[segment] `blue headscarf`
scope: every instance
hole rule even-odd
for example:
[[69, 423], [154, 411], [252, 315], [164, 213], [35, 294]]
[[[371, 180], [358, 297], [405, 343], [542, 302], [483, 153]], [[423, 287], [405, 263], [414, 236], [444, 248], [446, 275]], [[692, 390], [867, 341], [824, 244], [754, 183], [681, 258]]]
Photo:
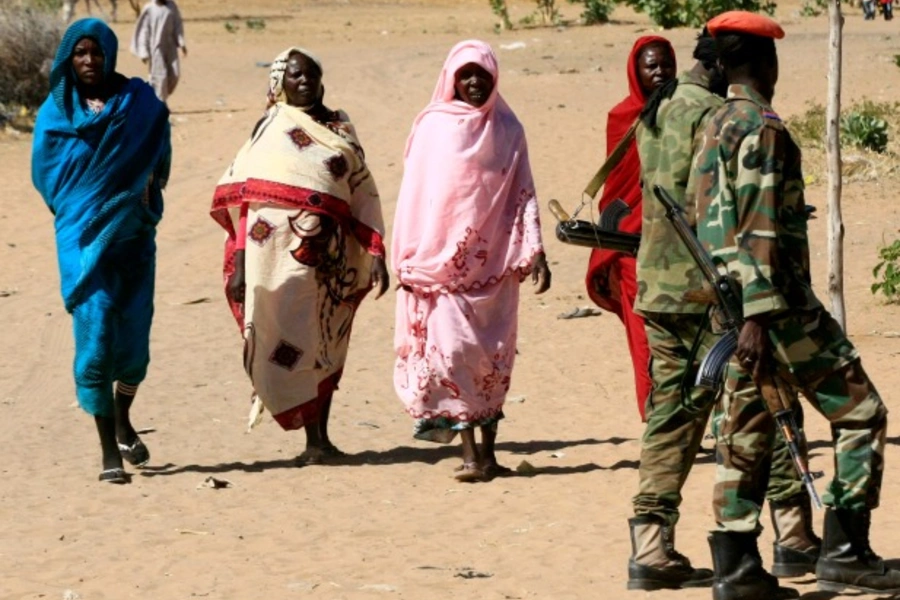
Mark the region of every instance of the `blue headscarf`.
[[[112, 30], [99, 19], [84, 19], [71, 24], [59, 46], [50, 77], [50, 94], [39, 110], [35, 126], [32, 155], [32, 181], [55, 216], [56, 236], [63, 299], [70, 312], [83, 300], [92, 283], [92, 278], [105, 252], [123, 238], [144, 235], [152, 236], [156, 225], [162, 215], [162, 190], [167, 180], [171, 153], [168, 111], [147, 83], [139, 79], [128, 79], [115, 72], [117, 40]], [[104, 107], [98, 114], [87, 109], [80, 96], [72, 61], [74, 46], [85, 37], [96, 40], [104, 54], [104, 83], [112, 91]]]
[[94, 18], [77, 20], [66, 31], [58, 48], [50, 75], [50, 94], [59, 110], [71, 120], [80, 116], [74, 113], [80, 102], [76, 84], [76, 76], [72, 62], [75, 47], [78, 42], [85, 38], [90, 38], [100, 46], [104, 56], [103, 77], [105, 82], [109, 82], [115, 73], [118, 48], [118, 40], [113, 31], [102, 20]]

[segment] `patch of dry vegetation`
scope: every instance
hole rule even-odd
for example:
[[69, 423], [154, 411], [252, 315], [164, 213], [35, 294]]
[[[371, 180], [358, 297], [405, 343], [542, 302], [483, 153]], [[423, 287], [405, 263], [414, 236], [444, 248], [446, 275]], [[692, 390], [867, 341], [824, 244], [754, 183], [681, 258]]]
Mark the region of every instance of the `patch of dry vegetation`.
[[38, 2], [0, 2], [0, 126], [28, 127], [36, 110], [47, 96], [49, 88], [49, 74], [54, 54], [63, 34], [63, 25], [58, 15], [51, 7]]
[[[887, 144], [884, 152], [877, 152], [857, 144], [862, 141], [851, 135], [841, 134], [843, 171], [844, 180], [849, 182], [896, 177], [900, 171], [900, 138], [897, 134], [900, 129], [900, 102], [875, 102], [865, 99], [841, 110], [844, 118], [853, 114], [882, 120], [887, 126]], [[808, 106], [807, 110], [802, 114], [787, 120], [788, 127], [794, 139], [801, 148], [804, 156], [803, 165], [805, 175], [809, 184], [826, 178], [826, 154], [825, 150], [826, 130], [826, 111], [823, 105], [816, 103]]]

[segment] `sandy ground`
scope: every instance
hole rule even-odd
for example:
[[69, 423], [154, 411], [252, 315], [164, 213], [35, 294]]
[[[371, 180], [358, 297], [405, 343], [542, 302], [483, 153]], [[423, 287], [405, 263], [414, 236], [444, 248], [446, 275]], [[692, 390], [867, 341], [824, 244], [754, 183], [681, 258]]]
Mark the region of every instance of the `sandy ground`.
[[[347, 109], [357, 126], [381, 191], [386, 221], [391, 222], [402, 171], [402, 151], [411, 120], [428, 99], [447, 51], [458, 40], [476, 36], [494, 43], [502, 64], [501, 91], [524, 122], [542, 206], [553, 196], [573, 207], [604, 152], [605, 112], [626, 93], [624, 60], [635, 37], [652, 29], [646, 18], [620, 8], [609, 26], [535, 29], [494, 34], [487, 2], [307, 2], [182, 0], [190, 51], [179, 88], [171, 99], [175, 160], [159, 242], [157, 310], [152, 337], [153, 361], [134, 413], [154, 456], [151, 465], [123, 488], [98, 484], [99, 450], [92, 422], [73, 402], [71, 321], [60, 304], [51, 217], [29, 183], [29, 136], [0, 141], [0, 315], [4, 350], [0, 362], [0, 599], [251, 598], [482, 598], [486, 599], [709, 598], [709, 591], [625, 592], [630, 498], [636, 490], [639, 424], [623, 328], [613, 315], [563, 322], [556, 315], [586, 303], [582, 280], [588, 253], [556, 242], [548, 213], [543, 226], [555, 284], [546, 296], [522, 295], [519, 359], [499, 440], [500, 459], [513, 468], [525, 459], [539, 470], [536, 475], [465, 486], [450, 478], [459, 450], [412, 440], [411, 424], [391, 389], [393, 295], [365, 303], [358, 317], [344, 382], [333, 411], [333, 439], [352, 456], [347, 466], [294, 468], [291, 460], [304, 446], [303, 434], [282, 432], [270, 419], [250, 435], [244, 433], [250, 388], [241, 367], [240, 339], [222, 298], [220, 278], [221, 233], [207, 213], [214, 184], [262, 111], [268, 70], [256, 66], [294, 43], [315, 50], [325, 63], [328, 105]], [[878, 245], [897, 236], [900, 218], [891, 180], [845, 187], [846, 275], [849, 331], [890, 408], [897, 403], [900, 307], [884, 305], [868, 292]], [[808, 101], [825, 99], [827, 19], [801, 19], [792, 5], [778, 12], [789, 35], [779, 45], [783, 69], [774, 106], [785, 116], [801, 112]], [[900, 92], [900, 73], [891, 58], [899, 46], [895, 23], [866, 22], [853, 10], [846, 21], [845, 91], [847, 99], [895, 100]], [[677, 545], [699, 565], [711, 565], [705, 534], [711, 527], [712, 461], [704, 457], [687, 483]], [[872, 535], [875, 548], [888, 557], [900, 557], [900, 437], [889, 437], [882, 510], [877, 511]], [[809, 417], [814, 469], [832, 473], [828, 427], [822, 418]], [[812, 221], [811, 237], [817, 288], [824, 295], [826, 261], [825, 218]], [[666, 31], [687, 66], [694, 31]], [[830, 599], [807, 577], [796, 582], [806, 599]], [[141, 63], [123, 50], [118, 67], [125, 74], [142, 75]], [[197, 488], [209, 476], [228, 479], [234, 487], [217, 491]], [[808, 199], [825, 210], [825, 186], [813, 184]], [[247, 29], [246, 17], [264, 17], [265, 31]], [[116, 25], [125, 51], [133, 23]], [[767, 520], [760, 547], [769, 558], [771, 531]], [[561, 5], [566, 17], [577, 17], [575, 6]], [[516, 19], [530, 7], [517, 4]]]

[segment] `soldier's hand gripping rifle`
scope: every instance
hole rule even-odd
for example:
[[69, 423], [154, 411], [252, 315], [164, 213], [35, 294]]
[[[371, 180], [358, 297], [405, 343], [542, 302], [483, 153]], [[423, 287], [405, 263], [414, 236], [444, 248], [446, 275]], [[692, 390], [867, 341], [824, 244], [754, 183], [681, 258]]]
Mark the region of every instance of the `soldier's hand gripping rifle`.
[[[702, 361], [695, 384], [706, 389], [717, 390], [722, 382], [726, 366], [737, 347], [738, 336], [744, 323], [741, 289], [733, 278], [720, 272], [709, 253], [702, 246], [684, 215], [684, 211], [662, 187], [654, 186], [653, 193], [666, 209], [666, 216], [703, 274], [704, 279], [711, 285], [714, 293], [714, 302], [719, 312], [720, 322], [725, 332]], [[808, 493], [817, 509], [823, 505], [814, 487], [813, 479], [806, 460], [800, 453], [801, 435], [791, 408], [792, 400], [785, 391], [785, 384], [770, 368], [763, 368], [757, 385], [769, 411], [773, 416], [784, 438], [795, 466]]]

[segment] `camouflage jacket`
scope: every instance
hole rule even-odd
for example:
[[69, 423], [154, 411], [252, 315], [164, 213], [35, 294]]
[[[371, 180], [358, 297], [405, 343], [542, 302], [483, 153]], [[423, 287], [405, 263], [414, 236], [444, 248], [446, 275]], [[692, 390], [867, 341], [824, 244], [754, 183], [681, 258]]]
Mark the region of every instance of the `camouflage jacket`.
[[[704, 313], [706, 305], [691, 302], [683, 297], [687, 290], [700, 288], [704, 278], [665, 215], [665, 209], [652, 193], [653, 185], [659, 185], [668, 191], [676, 201], [685, 204], [686, 189], [693, 186], [692, 161], [701, 141], [704, 125], [724, 100], [708, 91], [708, 79], [686, 71], [679, 76], [677, 88], [671, 98], [662, 102], [657, 115], [657, 128], [654, 132], [642, 125], [637, 129], [637, 146], [640, 157], [643, 192], [643, 212], [641, 245], [637, 258], [638, 293], [635, 302], [634, 311], [644, 314], [649, 312], [670, 313]], [[691, 207], [686, 207], [686, 212], [692, 220], [696, 210]]]
[[699, 240], [742, 286], [744, 317], [788, 310], [812, 311], [823, 308], [811, 288], [808, 236], [800, 151], [781, 120], [766, 101], [752, 88], [741, 85], [730, 85], [726, 102], [708, 122], [703, 135], [703, 144], [695, 160], [696, 200]]

